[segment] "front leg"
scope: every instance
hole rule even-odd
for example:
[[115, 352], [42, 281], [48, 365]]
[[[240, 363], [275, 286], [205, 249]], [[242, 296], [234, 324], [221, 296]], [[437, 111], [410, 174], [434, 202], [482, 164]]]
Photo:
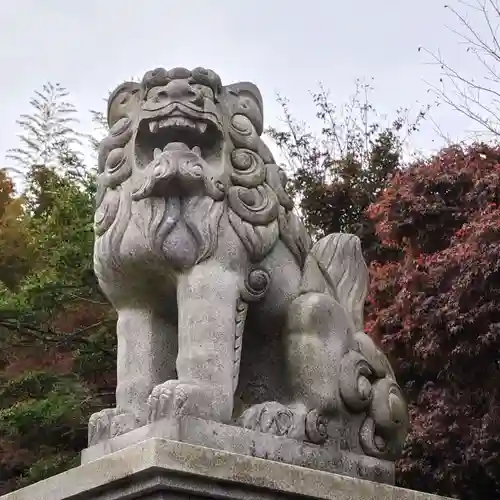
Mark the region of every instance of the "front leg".
[[177, 380], [171, 380], [156, 387], [150, 396], [150, 420], [156, 420], [163, 417], [187, 414], [221, 422], [229, 422], [232, 418], [234, 393], [235, 334], [238, 316], [237, 305], [239, 298], [239, 277], [237, 273], [227, 269], [218, 262], [210, 261], [198, 265], [180, 276], [178, 283], [178, 337]]
[[175, 327], [169, 324], [151, 308], [138, 306], [118, 310], [117, 335], [117, 384], [116, 395], [117, 409], [121, 411], [134, 414], [143, 425], [147, 418], [147, 399], [153, 387], [162, 382], [175, 376], [175, 361], [177, 354], [177, 332]]

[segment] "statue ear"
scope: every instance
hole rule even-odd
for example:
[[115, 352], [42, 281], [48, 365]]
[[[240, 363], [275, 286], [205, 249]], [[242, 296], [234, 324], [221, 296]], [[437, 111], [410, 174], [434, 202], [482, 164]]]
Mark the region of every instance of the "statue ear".
[[108, 99], [107, 116], [107, 121], [110, 128], [120, 119], [127, 116], [133, 112], [135, 108], [139, 103], [139, 92], [141, 88], [140, 84], [136, 82], [124, 82], [115, 89], [110, 95]]
[[225, 89], [229, 94], [236, 97], [237, 103], [234, 110], [235, 113], [243, 114], [248, 117], [256, 128], [258, 134], [261, 135], [263, 131], [263, 101], [261, 92], [256, 85], [250, 82], [240, 82], [226, 86]]

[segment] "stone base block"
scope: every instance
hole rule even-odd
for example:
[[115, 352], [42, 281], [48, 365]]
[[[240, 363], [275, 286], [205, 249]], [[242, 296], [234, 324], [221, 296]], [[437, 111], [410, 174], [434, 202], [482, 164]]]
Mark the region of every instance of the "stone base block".
[[0, 500], [167, 500], [223, 499], [254, 500], [308, 499], [343, 500], [436, 500], [444, 498], [431, 495], [311, 469], [170, 440], [153, 438], [110, 454], [48, 479], [1, 497]]
[[161, 420], [92, 446], [82, 451], [82, 463], [86, 463], [152, 438], [158, 438], [172, 440], [252, 457], [265, 459], [325, 471], [387, 484], [394, 484], [394, 463], [341, 450], [338, 444], [332, 443], [319, 446], [314, 444], [283, 437], [191, 417], [185, 416], [177, 418]]

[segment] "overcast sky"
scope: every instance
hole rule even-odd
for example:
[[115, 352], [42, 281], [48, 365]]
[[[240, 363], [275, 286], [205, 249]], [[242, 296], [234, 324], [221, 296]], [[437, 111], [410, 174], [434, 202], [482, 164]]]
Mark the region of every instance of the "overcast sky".
[[[225, 84], [241, 80], [251, 80], [261, 88], [265, 102], [265, 118], [268, 125], [278, 123], [280, 111], [275, 99], [276, 91], [289, 97], [294, 115], [309, 121], [313, 112], [309, 92], [321, 81], [330, 89], [334, 100], [341, 104], [353, 93], [355, 78], [374, 78], [373, 103], [382, 111], [391, 115], [400, 106], [409, 107], [418, 112], [419, 106], [432, 100], [425, 81], [438, 82], [439, 68], [428, 64], [429, 58], [417, 50], [422, 45], [433, 51], [439, 50], [459, 69], [470, 72], [469, 60], [457, 45], [457, 37], [444, 26], [457, 26], [442, 0], [196, 0], [182, 1], [160, 0], [17, 0], [10, 2], [2, 0], [0, 13], [0, 92], [4, 99], [0, 116], [0, 160], [9, 147], [17, 145], [16, 135], [19, 131], [15, 122], [20, 113], [29, 111], [29, 97], [47, 81], [59, 82], [70, 91], [72, 100], [81, 112], [83, 131], [89, 131], [88, 109], [102, 107], [107, 92], [123, 81], [155, 67], [204, 66], [217, 70]], [[453, 138], [461, 138], [469, 123], [450, 110], [441, 107], [433, 113], [434, 120]], [[415, 148], [431, 149], [442, 143], [429, 123], [414, 141]]]

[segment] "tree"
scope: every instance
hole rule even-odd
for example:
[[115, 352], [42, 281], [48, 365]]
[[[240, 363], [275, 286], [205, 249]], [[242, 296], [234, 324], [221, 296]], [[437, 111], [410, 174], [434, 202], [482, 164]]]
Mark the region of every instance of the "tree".
[[6, 157], [13, 160], [25, 170], [31, 168], [35, 165], [41, 165], [53, 167], [61, 162], [60, 155], [69, 150], [75, 151], [76, 147], [81, 146], [81, 136], [75, 131], [74, 126], [79, 122], [76, 118], [77, 109], [67, 99], [69, 92], [58, 83], [54, 84], [49, 82], [44, 85], [40, 91], [35, 91], [35, 95], [29, 102], [34, 111], [30, 114], [22, 114], [17, 123], [23, 131], [19, 136], [21, 145], [8, 151]]
[[[94, 126], [94, 134], [89, 137], [90, 143], [93, 151], [97, 153], [100, 142], [107, 135], [108, 127], [107, 120], [104, 112], [100, 111], [92, 110], [90, 112], [91, 114], [92, 122]], [[108, 100], [104, 100], [105, 102]]]
[[0, 282], [9, 289], [15, 289], [28, 272], [31, 267], [33, 256], [32, 248], [30, 244], [22, 197], [15, 196], [14, 183], [5, 170], [0, 170], [0, 247], [2, 250], [0, 253]]
[[430, 160], [419, 161], [407, 169], [396, 173], [376, 202], [368, 210], [368, 215], [377, 226], [377, 233], [384, 243], [402, 249], [403, 258], [382, 264], [373, 261], [371, 267], [372, 279], [366, 328], [381, 344], [390, 357], [397, 376], [409, 399], [412, 424], [402, 460], [398, 464], [398, 481], [401, 485], [419, 490], [430, 491], [463, 499], [500, 498], [500, 391], [498, 383], [500, 365], [498, 355], [500, 348], [500, 148], [477, 144], [467, 148], [455, 146], [444, 150]]
[[430, 56], [432, 62], [438, 65], [441, 69], [441, 77], [438, 85], [431, 85], [430, 90], [435, 93], [439, 102], [447, 105], [472, 120], [480, 126], [480, 130], [494, 137], [500, 136], [500, 39], [497, 34], [500, 26], [500, 4], [498, 0], [451, 0], [451, 4], [445, 5], [458, 23], [458, 27], [451, 30], [458, 38], [458, 44], [463, 46], [463, 58], [469, 61], [470, 73], [463, 72], [452, 66], [440, 52], [434, 52], [424, 47], [418, 48]]
[[93, 238], [91, 228], [93, 195], [70, 178], [54, 175], [46, 183], [46, 189], [53, 193], [50, 204], [42, 211], [29, 213], [27, 224], [29, 238], [35, 257], [28, 272], [13, 290], [0, 289], [0, 489], [3, 493], [38, 480], [76, 465], [80, 450], [86, 446], [86, 424], [91, 413], [114, 402], [115, 349], [113, 327], [114, 315], [108, 303], [100, 293], [93, 278], [91, 261]]
[[270, 128], [267, 132], [281, 150], [288, 164], [287, 169], [292, 175], [291, 186], [300, 201], [300, 207], [307, 225], [315, 236], [320, 237], [326, 234], [340, 231], [356, 233], [361, 237], [367, 259], [384, 259], [383, 254], [392, 254], [392, 249], [382, 248], [374, 232], [374, 226], [364, 214], [365, 209], [374, 201], [390, 175], [400, 168], [402, 149], [409, 136], [418, 129], [419, 122], [426, 114], [422, 110], [414, 121], [408, 120], [408, 110], [402, 109], [398, 111], [394, 120], [385, 126], [370, 101], [370, 92], [374, 89], [369, 85], [357, 80], [355, 91], [347, 103], [338, 107], [331, 102], [328, 92], [322, 87], [312, 95], [321, 134], [315, 134], [291, 115], [288, 102], [282, 98], [278, 98], [283, 110], [285, 130]]
[[[66, 120], [65, 132], [55, 133], [56, 140], [50, 143], [43, 134], [33, 136], [29, 152], [48, 151], [54, 156], [40, 156], [38, 164], [25, 163], [26, 181], [25, 196], [15, 198], [12, 182], [5, 176], [0, 184], [0, 240], [2, 244], [2, 255], [0, 259], [0, 278], [6, 286], [0, 285], [0, 494], [36, 481], [76, 465], [81, 450], [86, 444], [88, 418], [91, 413], [114, 404], [115, 340], [113, 329], [115, 319], [112, 309], [99, 290], [92, 272], [94, 173], [85, 167], [73, 147], [71, 131]], [[6, 274], [2, 261], [10, 256], [6, 269], [13, 262], [20, 268], [20, 272]], [[25, 123], [38, 123], [39, 103], [33, 102], [35, 119], [24, 118]], [[22, 236], [27, 243], [28, 252], [17, 243]], [[11, 205], [18, 208], [7, 219]], [[46, 164], [44, 159], [56, 162]], [[8, 224], [9, 231], [2, 230]]]

